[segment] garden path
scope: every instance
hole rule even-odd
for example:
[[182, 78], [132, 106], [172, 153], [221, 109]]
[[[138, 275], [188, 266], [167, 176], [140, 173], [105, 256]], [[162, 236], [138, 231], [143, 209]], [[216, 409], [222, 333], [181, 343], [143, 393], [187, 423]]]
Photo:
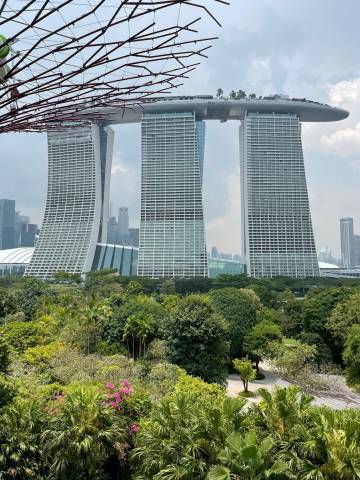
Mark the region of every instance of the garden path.
[[[360, 408], [360, 394], [355, 393], [346, 385], [345, 380], [342, 376], [332, 375], [325, 376], [326, 383], [330, 386], [330, 391], [316, 393], [314, 396], [314, 403], [317, 405], [325, 405], [335, 409], [354, 408]], [[272, 391], [276, 385], [284, 387], [290, 386], [290, 383], [282, 379], [276, 374], [271, 369], [267, 364], [263, 363], [260, 366], [260, 370], [265, 376], [265, 380], [256, 380], [249, 383], [249, 390], [255, 394], [257, 389], [262, 388]], [[238, 374], [230, 374], [228, 377], [227, 392], [230, 397], [236, 397], [243, 389], [243, 385]], [[248, 399], [253, 402], [257, 402], [260, 397], [256, 396]]]

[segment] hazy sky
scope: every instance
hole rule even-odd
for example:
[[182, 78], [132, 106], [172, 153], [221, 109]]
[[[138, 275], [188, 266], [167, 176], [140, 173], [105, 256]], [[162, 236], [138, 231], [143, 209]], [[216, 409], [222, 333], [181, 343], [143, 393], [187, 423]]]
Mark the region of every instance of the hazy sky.
[[[218, 30], [209, 24], [209, 33], [221, 36], [201, 66], [175, 94], [214, 94], [219, 86], [227, 93], [234, 89], [241, 89], [261, 95], [280, 93], [322, 101], [346, 108], [351, 112], [350, 118], [343, 122], [328, 124], [307, 124], [303, 126], [303, 142], [313, 223], [317, 246], [330, 245], [335, 254], [339, 255], [339, 217], [354, 216], [355, 228], [360, 235], [360, 63], [359, 56], [360, 34], [360, 0], [231, 0], [231, 6], [218, 9], [217, 17], [222, 21], [223, 28]], [[204, 182], [204, 201], [208, 247], [215, 245], [223, 251], [240, 252], [240, 212], [238, 122], [207, 122]], [[12, 198], [17, 200], [17, 208], [40, 224], [42, 220], [46, 192], [47, 170], [46, 136], [41, 134], [5, 134], [0, 136], [0, 198]], [[132, 125], [115, 127], [116, 134], [111, 193], [114, 210], [121, 206], [129, 206], [132, 225], [138, 226], [140, 202], [140, 128]]]

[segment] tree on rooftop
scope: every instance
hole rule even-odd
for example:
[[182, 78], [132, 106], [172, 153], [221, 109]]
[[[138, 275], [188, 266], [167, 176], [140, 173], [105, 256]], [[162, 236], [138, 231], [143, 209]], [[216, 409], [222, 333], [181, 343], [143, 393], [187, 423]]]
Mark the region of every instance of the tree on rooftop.
[[217, 98], [220, 98], [223, 94], [224, 93], [222, 89], [220, 88], [217, 89], [217, 95], [216, 93]]
[[236, 93], [236, 98], [238, 99], [242, 99], [246, 98], [246, 92], [243, 90], [238, 90]]

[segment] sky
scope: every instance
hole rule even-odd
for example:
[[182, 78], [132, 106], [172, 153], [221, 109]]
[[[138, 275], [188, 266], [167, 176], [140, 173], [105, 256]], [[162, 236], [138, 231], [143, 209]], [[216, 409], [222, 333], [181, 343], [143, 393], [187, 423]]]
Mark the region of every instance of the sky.
[[[355, 232], [360, 233], [360, 62], [359, 57], [360, 31], [359, 26], [360, 0], [232, 0], [229, 7], [216, 7], [216, 15], [223, 25], [220, 30], [210, 21], [204, 33], [219, 36], [199, 68], [174, 94], [216, 94], [216, 90], [221, 87], [227, 95], [232, 89], [240, 89], [262, 95], [281, 93], [296, 97], [304, 97], [348, 109], [351, 117], [341, 122], [303, 125], [303, 145], [313, 225], [317, 248], [328, 244], [336, 257], [340, 255], [339, 217], [354, 216]], [[207, 122], [203, 193], [208, 247], [215, 245], [223, 252], [241, 253], [240, 224], [240, 199], [238, 122], [214, 122]], [[41, 225], [45, 203], [47, 180], [47, 157], [46, 134], [2, 134], [0, 138], [0, 198], [15, 198], [17, 209]], [[113, 126], [116, 132], [111, 184], [111, 198], [114, 214], [119, 206], [129, 206], [131, 226], [138, 226], [140, 205], [140, 129], [138, 125]], [[209, 4], [208, 0], [201, 0], [202, 5]]]

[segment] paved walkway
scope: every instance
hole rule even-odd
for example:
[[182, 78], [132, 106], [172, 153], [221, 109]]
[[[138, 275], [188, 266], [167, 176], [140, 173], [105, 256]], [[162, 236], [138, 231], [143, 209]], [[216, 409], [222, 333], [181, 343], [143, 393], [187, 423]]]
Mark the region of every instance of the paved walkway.
[[[314, 395], [314, 403], [317, 405], [325, 405], [335, 409], [354, 408], [360, 408], [360, 394], [355, 393], [346, 385], [343, 377], [339, 376], [328, 376], [327, 380], [331, 386], [331, 390], [328, 392]], [[269, 369], [268, 365], [262, 364], [259, 369], [265, 376], [265, 380], [256, 380], [249, 383], [249, 390], [256, 393], [257, 389], [262, 388], [272, 391], [276, 385], [284, 387], [291, 385], [290, 383], [282, 379]], [[238, 375], [234, 374], [229, 374], [228, 379], [227, 392], [230, 397], [236, 397], [243, 389], [243, 384]], [[259, 400], [259, 395], [248, 399], [255, 402]]]

